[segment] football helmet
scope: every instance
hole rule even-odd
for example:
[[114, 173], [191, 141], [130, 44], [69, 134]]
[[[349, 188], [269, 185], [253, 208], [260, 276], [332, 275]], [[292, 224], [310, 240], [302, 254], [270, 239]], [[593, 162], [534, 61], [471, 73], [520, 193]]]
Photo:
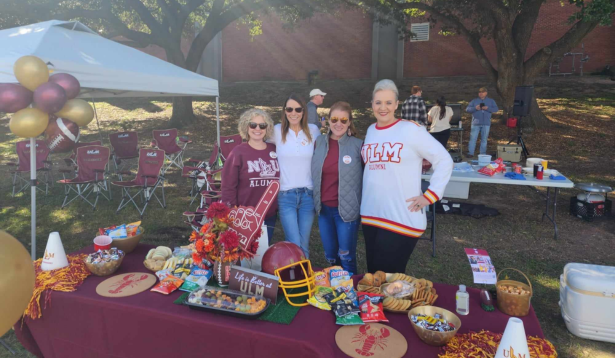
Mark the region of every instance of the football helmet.
[[313, 296], [315, 291], [315, 277], [310, 260], [306, 259], [300, 247], [290, 242], [278, 242], [270, 247], [263, 256], [262, 263], [262, 271], [279, 277], [279, 288], [283, 293], [288, 303], [293, 306], [307, 306], [307, 299]]

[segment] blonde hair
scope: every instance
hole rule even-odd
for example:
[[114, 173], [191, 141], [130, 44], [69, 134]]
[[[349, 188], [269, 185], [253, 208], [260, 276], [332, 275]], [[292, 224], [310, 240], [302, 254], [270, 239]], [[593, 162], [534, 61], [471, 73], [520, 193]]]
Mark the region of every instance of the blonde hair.
[[265, 111], [257, 108], [253, 108], [246, 111], [241, 114], [238, 124], [238, 129], [239, 133], [243, 140], [247, 141], [250, 139], [248, 130], [250, 121], [259, 116], [263, 117], [264, 121], [267, 125], [265, 136], [263, 139], [265, 141], [273, 136], [273, 129], [274, 125], [270, 115]]
[[285, 109], [289, 100], [293, 100], [300, 104], [302, 111], [302, 117], [300, 123], [300, 125], [304, 133], [307, 138], [309, 143], [313, 142], [312, 141], [312, 137], [309, 129], [307, 115], [307, 110], [305, 102], [302, 98], [295, 94], [291, 94], [284, 103], [282, 108], [281, 123], [281, 128], [282, 142], [285, 143], [286, 139], [290, 126]]

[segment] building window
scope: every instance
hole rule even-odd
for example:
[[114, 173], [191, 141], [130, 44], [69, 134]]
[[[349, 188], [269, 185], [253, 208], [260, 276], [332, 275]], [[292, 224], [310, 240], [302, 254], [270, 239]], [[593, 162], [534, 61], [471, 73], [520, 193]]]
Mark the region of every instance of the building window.
[[421, 23], [411, 24], [411, 31], [412, 33], [411, 42], [428, 41], [429, 39], [429, 35], [430, 25], [427, 21], [427, 23]]

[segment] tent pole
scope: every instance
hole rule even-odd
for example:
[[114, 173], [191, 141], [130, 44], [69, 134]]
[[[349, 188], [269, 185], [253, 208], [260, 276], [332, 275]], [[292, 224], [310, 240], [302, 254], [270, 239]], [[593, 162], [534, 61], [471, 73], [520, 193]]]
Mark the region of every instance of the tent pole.
[[37, 184], [36, 179], [36, 140], [33, 136], [30, 139], [30, 172], [31, 200], [31, 256], [33, 261], [36, 260], [36, 189]]
[[220, 126], [219, 107], [219, 97], [216, 97], [216, 113], [217, 131], [217, 138], [218, 148], [220, 148]]
[[95, 104], [93, 97], [91, 99], [93, 108], [94, 110], [97, 126], [98, 132], [101, 142], [102, 143], [103, 143], [103, 139], [102, 135], [100, 131], [100, 128], [99, 121]]

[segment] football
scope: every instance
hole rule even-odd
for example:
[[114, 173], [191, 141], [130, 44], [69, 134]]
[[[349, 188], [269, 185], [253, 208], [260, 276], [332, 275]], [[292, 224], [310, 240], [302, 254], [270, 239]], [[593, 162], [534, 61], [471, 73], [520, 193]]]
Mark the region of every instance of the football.
[[79, 128], [77, 124], [69, 120], [55, 117], [51, 117], [47, 128], [45, 131], [45, 141], [51, 152], [58, 153], [71, 151], [79, 139]]

